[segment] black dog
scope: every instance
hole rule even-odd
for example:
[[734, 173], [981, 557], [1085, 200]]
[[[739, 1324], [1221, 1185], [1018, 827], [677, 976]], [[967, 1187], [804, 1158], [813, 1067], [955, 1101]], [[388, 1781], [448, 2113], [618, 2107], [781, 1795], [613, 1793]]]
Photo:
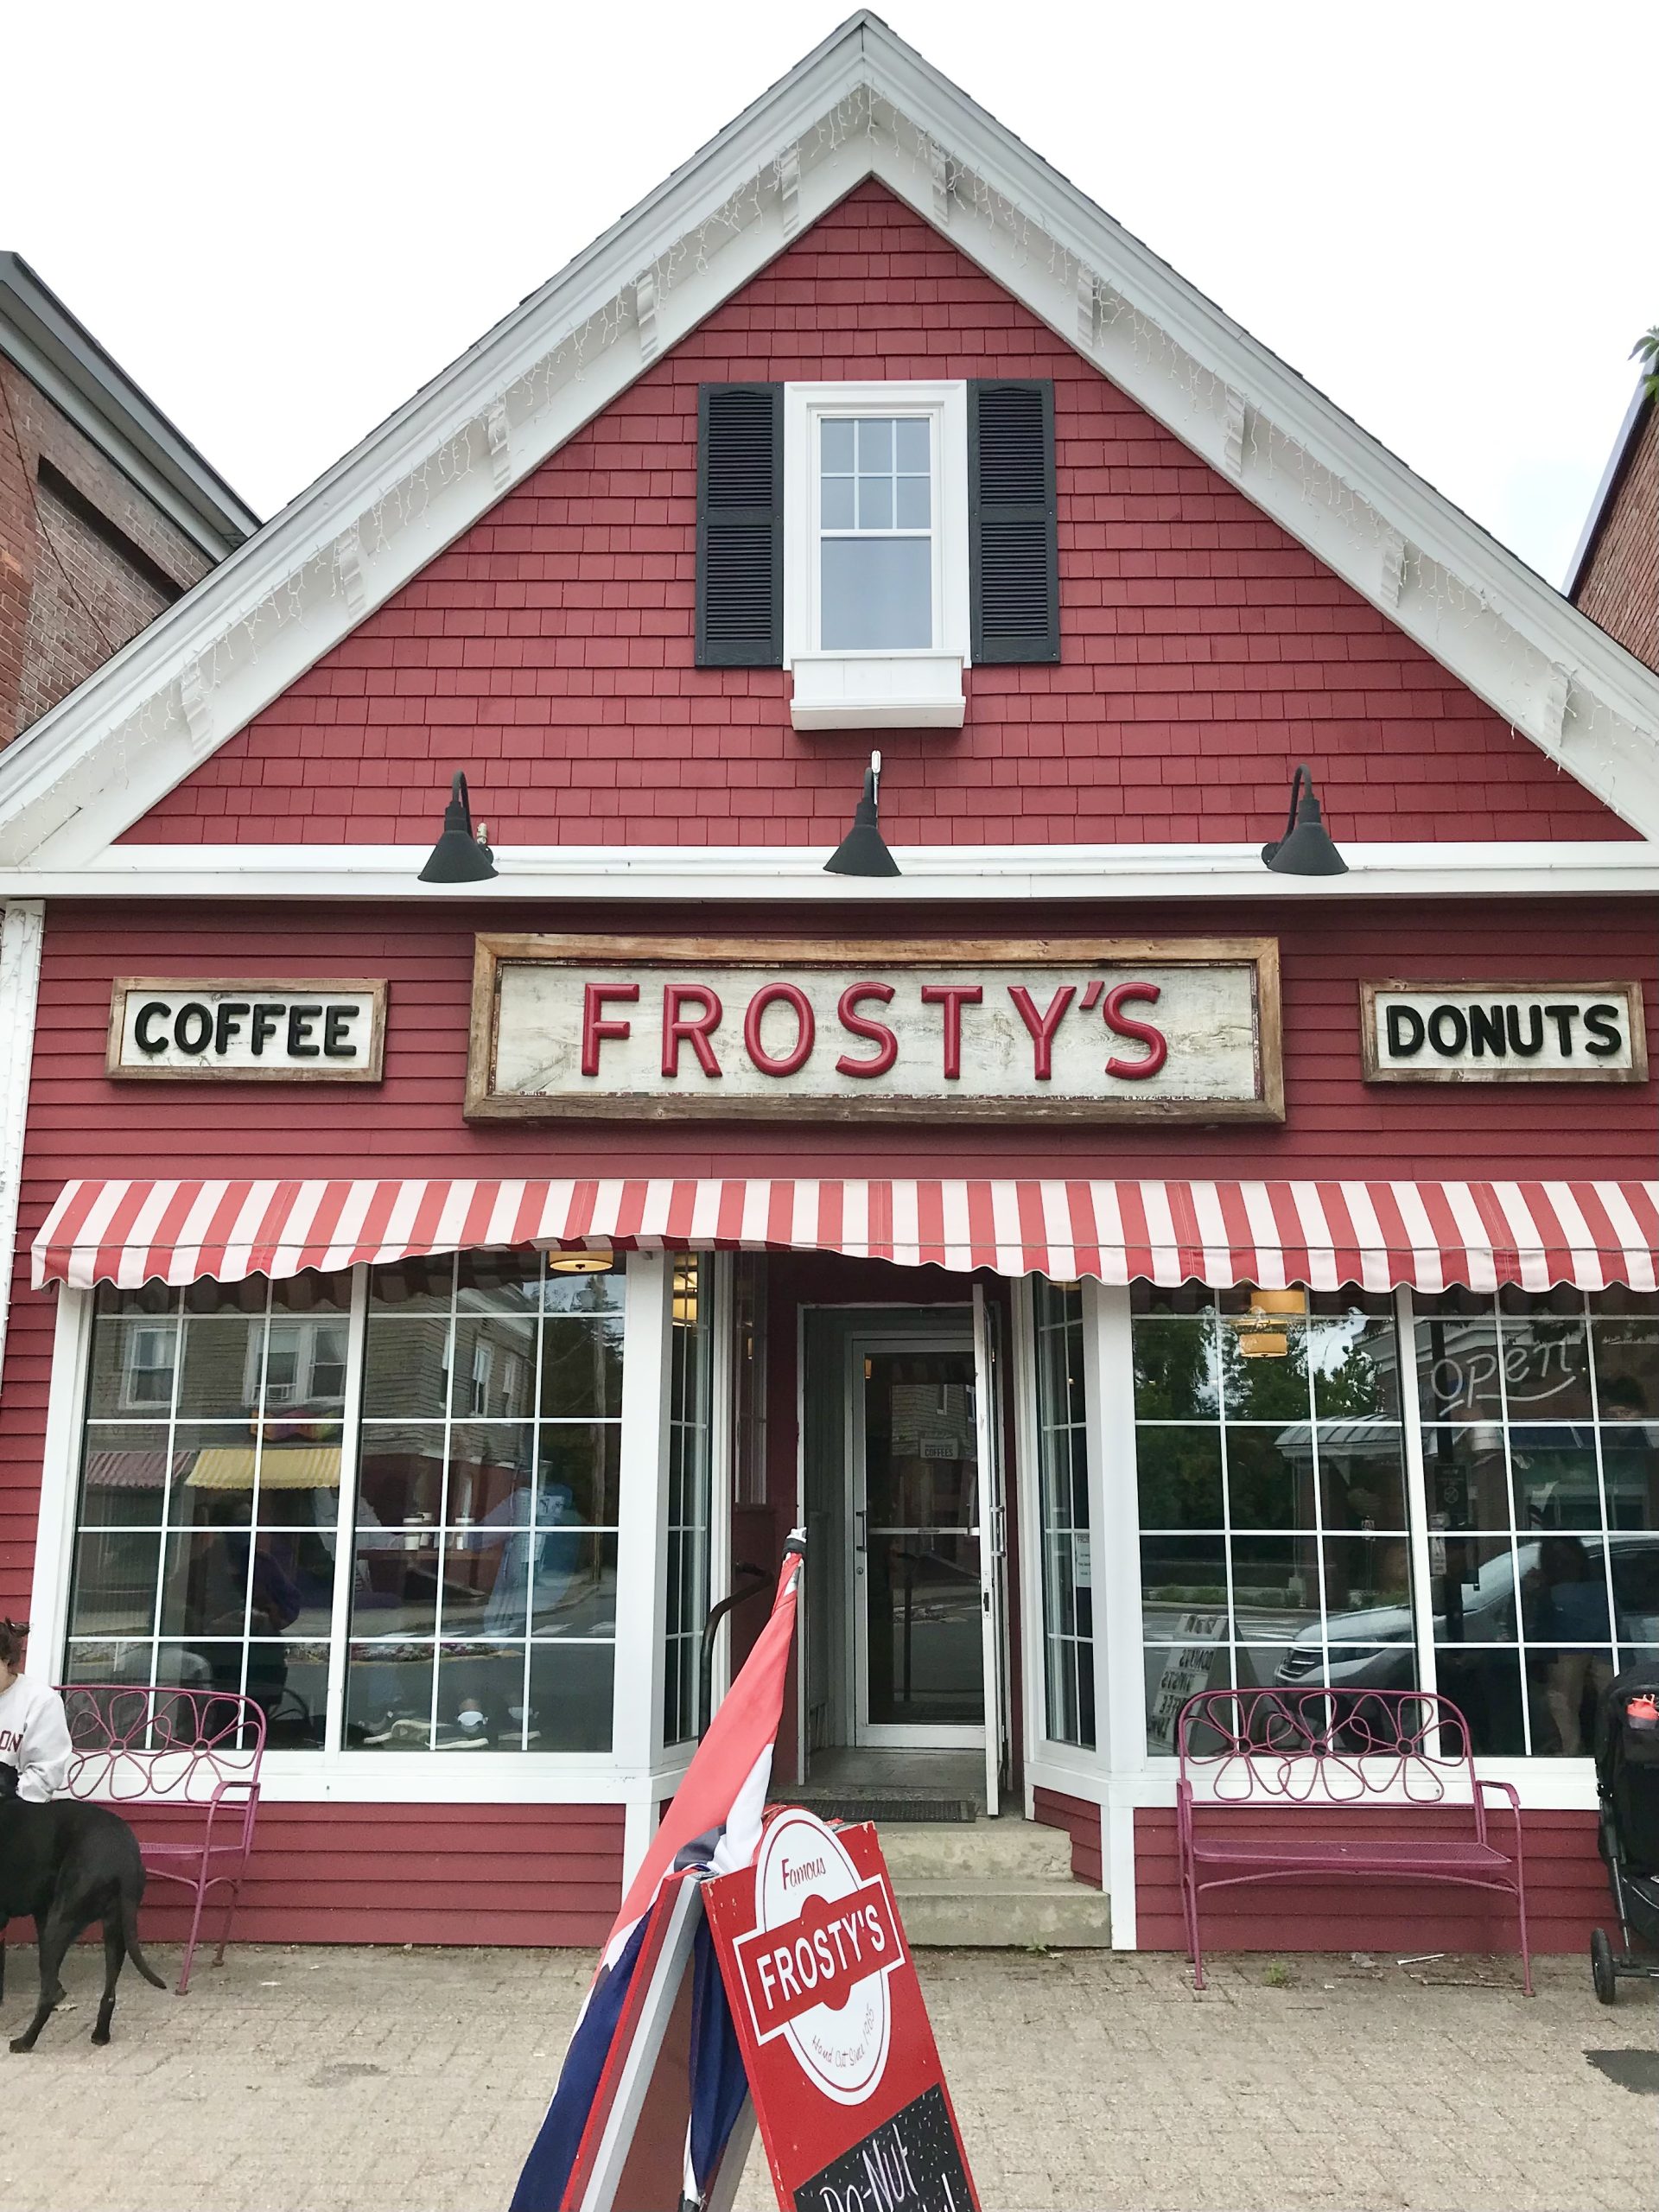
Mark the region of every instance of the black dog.
[[[143, 1955], [136, 1934], [137, 1909], [145, 1886], [145, 1873], [136, 1837], [124, 1821], [103, 1807], [65, 1799], [38, 1804], [18, 1798], [16, 1769], [0, 1762], [0, 1942], [10, 1917], [33, 1917], [36, 1928], [41, 1992], [35, 2014], [26, 2031], [10, 2044], [14, 2053], [32, 2051], [45, 2024], [65, 1994], [58, 1974], [69, 1948], [94, 1920], [102, 1922], [105, 1964], [105, 1987], [91, 2041], [99, 2046], [108, 2044], [117, 1984], [126, 1957], [155, 1987], [166, 1986]], [[0, 1949], [0, 1994], [3, 1994], [3, 1952]]]

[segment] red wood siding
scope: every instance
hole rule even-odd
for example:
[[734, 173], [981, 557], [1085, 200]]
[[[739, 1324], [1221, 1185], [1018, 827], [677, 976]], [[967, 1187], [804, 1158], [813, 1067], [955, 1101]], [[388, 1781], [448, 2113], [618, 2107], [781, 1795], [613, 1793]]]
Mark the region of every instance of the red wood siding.
[[883, 829], [895, 842], [1224, 841], [1278, 834], [1294, 763], [1311, 760], [1337, 838], [1625, 837], [1624, 825], [928, 226], [874, 183], [864, 185], [715, 314], [129, 833], [137, 842], [427, 841], [435, 832], [453, 769], [469, 770], [475, 808], [501, 843], [835, 844], [844, 831], [864, 741], [792, 733], [784, 672], [698, 671], [692, 665], [696, 390], [699, 381], [1046, 376], [1055, 381], [1063, 657], [1058, 666], [975, 670], [960, 737], [884, 733]]
[[[1205, 1950], [1427, 1952], [1503, 1953], [1518, 1948], [1516, 1915], [1510, 1902], [1440, 1884], [1356, 1880], [1346, 1882], [1277, 1881], [1238, 1892], [1213, 1894], [1201, 1907], [1201, 1935]], [[1611, 1904], [1596, 1843], [1596, 1818], [1589, 1813], [1529, 1810], [1522, 1815], [1530, 1940], [1535, 1951], [1568, 1953], [1586, 1948], [1592, 1926], [1608, 1923]], [[1185, 1950], [1174, 1811], [1141, 1808], [1135, 1815], [1138, 1944], [1143, 1949]], [[1424, 1834], [1440, 1822], [1467, 1836], [1470, 1817], [1437, 1808], [1342, 1808], [1237, 1815], [1237, 1823], [1271, 1822], [1282, 1833], [1338, 1839], [1361, 1834]], [[1506, 1808], [1492, 1811], [1489, 1833], [1500, 1846], [1514, 1836]], [[1222, 1815], [1210, 1815], [1216, 1834], [1226, 1834]]]
[[[594, 1947], [607, 1936], [620, 1900], [624, 1814], [617, 1805], [359, 1805], [267, 1802], [260, 1811], [253, 1854], [236, 1915], [233, 1938], [249, 1942]], [[188, 1933], [189, 1892], [151, 1877], [142, 1911], [140, 1933], [151, 1942], [182, 1942]], [[141, 1839], [191, 1834], [156, 1812], [123, 1808]], [[204, 1927], [215, 1942], [221, 1923], [221, 1891], [210, 1898]]]
[[1074, 1878], [1098, 1889], [1103, 1887], [1102, 1819], [1099, 1805], [1038, 1786], [1033, 1792], [1033, 1818], [1038, 1823], [1062, 1829], [1068, 1833], [1071, 1846], [1071, 1869]]
[[[1344, 1175], [1547, 1175], [1561, 1172], [1561, 1132], [1569, 1130], [1574, 1172], [1610, 1176], [1654, 1173], [1654, 1087], [1365, 1086], [1361, 1079], [1356, 982], [1362, 976], [1456, 976], [1499, 980], [1641, 977], [1648, 989], [1650, 1054], [1659, 1065], [1659, 943], [1649, 902], [1583, 901], [1568, 908], [1510, 902], [1183, 908], [1078, 909], [1065, 924], [1080, 934], [1276, 933], [1285, 972], [1287, 1122], [1281, 1128], [899, 1127], [833, 1124], [468, 1126], [461, 1117], [474, 930], [639, 927], [638, 910], [528, 908], [266, 909], [224, 904], [53, 906], [48, 914], [25, 1156], [20, 1241], [0, 1408], [0, 1604], [19, 1617], [28, 1603], [50, 1368], [54, 1300], [27, 1287], [27, 1245], [65, 1180], [81, 1174], [296, 1174], [852, 1173]], [[387, 976], [391, 982], [385, 1084], [300, 1093], [286, 1084], [111, 1084], [103, 1071], [111, 984], [115, 974]], [[799, 932], [802, 918], [710, 907], [696, 914], [700, 932]], [[985, 915], [905, 912], [906, 934], [982, 932]], [[893, 911], [875, 906], [837, 913], [842, 933], [894, 934]], [[929, 1294], [913, 1274], [899, 1295]]]

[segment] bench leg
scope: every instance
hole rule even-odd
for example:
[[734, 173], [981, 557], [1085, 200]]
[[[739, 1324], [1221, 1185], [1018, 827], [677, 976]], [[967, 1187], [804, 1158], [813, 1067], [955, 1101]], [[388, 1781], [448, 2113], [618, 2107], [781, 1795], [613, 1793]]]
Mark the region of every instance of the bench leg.
[[188, 1993], [190, 1974], [204, 1909], [207, 1886], [207, 1869], [205, 1861], [198, 1876], [195, 1889], [195, 1901], [191, 1927], [184, 1953], [177, 1993], [181, 1996]]
[[1205, 1986], [1199, 1928], [1198, 1899], [1195, 1869], [1184, 1863], [1181, 1871], [1181, 1889], [1189, 1953], [1193, 1965], [1195, 1991], [1202, 1991]]
[[243, 1870], [239, 1866], [234, 1877], [228, 1884], [229, 1894], [226, 1914], [219, 1940], [213, 1963], [217, 1967], [223, 1967], [226, 1946], [230, 1937], [235, 1909], [238, 1901]]
[[1523, 1968], [1523, 1993], [1530, 1997], [1535, 1993], [1531, 1970], [1523, 1866], [1517, 1856], [1516, 1891], [1520, 1946]]

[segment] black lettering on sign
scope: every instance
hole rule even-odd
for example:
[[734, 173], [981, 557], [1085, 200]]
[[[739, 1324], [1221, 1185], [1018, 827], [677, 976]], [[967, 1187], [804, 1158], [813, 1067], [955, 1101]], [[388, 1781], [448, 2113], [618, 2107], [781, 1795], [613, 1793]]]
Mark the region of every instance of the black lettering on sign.
[[1465, 1050], [1468, 1039], [1468, 1024], [1461, 1009], [1449, 1003], [1444, 1003], [1431, 1010], [1427, 1025], [1428, 1039], [1434, 1050], [1444, 1057], [1454, 1057]]
[[355, 1006], [336, 1004], [327, 1007], [324, 1014], [323, 1051], [325, 1058], [353, 1058], [358, 1057], [358, 1047], [346, 1033], [357, 1010]]
[[323, 1016], [324, 1009], [321, 1003], [295, 1003], [289, 1007], [287, 1020], [287, 1047], [289, 1058], [307, 1058], [319, 1057], [321, 1049], [318, 1045], [309, 1040], [315, 1023]]
[[1569, 1058], [1573, 1054], [1572, 1029], [1580, 1014], [1578, 1006], [1571, 1003], [1547, 1004], [1542, 1009], [1546, 1018], [1554, 1022], [1557, 1030], [1561, 1057]]
[[178, 1009], [174, 1024], [174, 1040], [180, 1051], [193, 1055], [205, 1052], [213, 1033], [213, 1017], [207, 1004], [196, 1001], [188, 1001]]
[[1496, 1003], [1490, 1007], [1475, 1003], [1469, 1009], [1470, 1048], [1473, 1057], [1478, 1058], [1488, 1053], [1497, 1057], [1505, 1057], [1507, 1048], [1503, 1004]]
[[1389, 1052], [1392, 1058], [1408, 1058], [1414, 1056], [1421, 1049], [1425, 1035], [1423, 1019], [1414, 1008], [1401, 1005], [1393, 1005], [1387, 1007], [1386, 1017]]
[[149, 1001], [141, 1007], [135, 1020], [134, 1029], [134, 1041], [139, 1050], [149, 1054], [160, 1053], [166, 1049], [167, 1039], [165, 1034], [156, 1035], [150, 1033], [150, 1024], [156, 1020], [164, 1020], [170, 1010], [165, 1001]]
[[1619, 1024], [1620, 1007], [1611, 1002], [1596, 1002], [1585, 1009], [1583, 1018], [1587, 1033], [1586, 1049], [1590, 1057], [1599, 1059], [1614, 1056], [1621, 1051], [1624, 1040]]
[[976, 2201], [950, 2113], [941, 2088], [936, 2084], [794, 2190], [795, 2212], [971, 2212]]
[[284, 1003], [278, 1001], [264, 1001], [252, 1004], [250, 1043], [251, 1055], [256, 1058], [263, 1057], [266, 1043], [276, 1034], [281, 1020], [285, 1011]]
[[240, 1033], [244, 1020], [251, 1011], [250, 1002], [226, 1000], [219, 1001], [217, 1010], [214, 1037], [214, 1051], [219, 1056], [224, 1056], [232, 1040]]
[[1535, 1057], [1541, 1051], [1544, 1040], [1543, 1015], [1541, 1008], [1535, 1002], [1525, 1009], [1529, 1026], [1526, 1039], [1522, 1041], [1520, 1027], [1522, 1009], [1511, 1003], [1506, 1012], [1506, 1027], [1510, 1048], [1517, 1055], [1527, 1058]]

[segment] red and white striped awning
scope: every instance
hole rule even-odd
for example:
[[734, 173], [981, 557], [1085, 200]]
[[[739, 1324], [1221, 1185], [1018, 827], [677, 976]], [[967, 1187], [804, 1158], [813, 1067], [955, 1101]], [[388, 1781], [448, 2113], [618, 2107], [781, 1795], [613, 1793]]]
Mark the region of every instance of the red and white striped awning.
[[1659, 1286], [1659, 1182], [1173, 1181], [1056, 1179], [666, 1179], [79, 1180], [67, 1185], [34, 1243], [34, 1281], [81, 1287], [275, 1277], [484, 1248], [814, 1249], [951, 1269], [1177, 1283], [1442, 1287]]

